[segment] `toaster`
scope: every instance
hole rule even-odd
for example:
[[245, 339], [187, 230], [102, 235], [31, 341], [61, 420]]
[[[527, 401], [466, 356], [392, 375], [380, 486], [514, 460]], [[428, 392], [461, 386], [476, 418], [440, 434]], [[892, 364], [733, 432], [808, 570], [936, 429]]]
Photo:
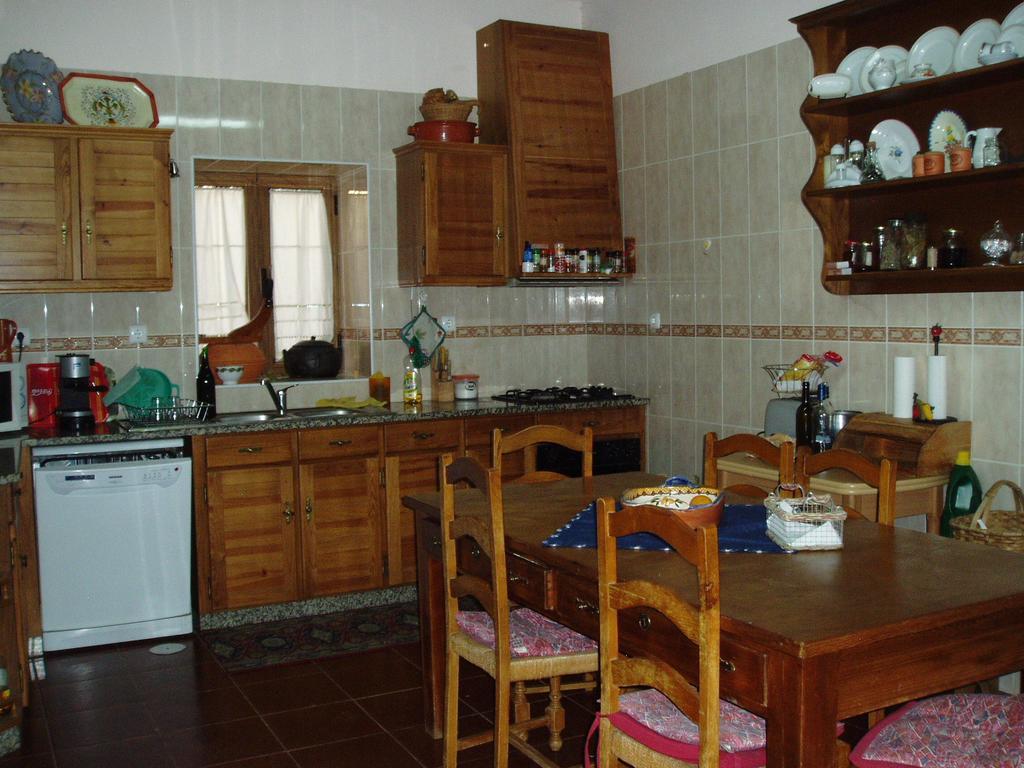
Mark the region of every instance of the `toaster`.
[[764, 421], [764, 435], [782, 433], [795, 438], [796, 428], [796, 412], [801, 402], [800, 398], [778, 398], [767, 402]]

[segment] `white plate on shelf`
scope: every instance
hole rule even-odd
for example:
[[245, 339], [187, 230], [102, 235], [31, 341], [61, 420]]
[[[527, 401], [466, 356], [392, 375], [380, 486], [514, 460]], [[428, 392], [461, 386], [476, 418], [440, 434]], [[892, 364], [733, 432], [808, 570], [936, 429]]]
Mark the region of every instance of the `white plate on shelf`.
[[908, 57], [908, 71], [912, 72], [920, 64], [930, 64], [938, 76], [945, 75], [952, 70], [954, 54], [960, 34], [953, 28], [948, 26], [941, 26], [929, 30], [919, 37], [910, 50]]
[[869, 77], [871, 69], [883, 58], [888, 59], [893, 63], [898, 76], [892, 85], [900, 84], [907, 77], [907, 69], [906, 64], [908, 57], [908, 51], [903, 47], [896, 45], [888, 45], [879, 48], [866, 59], [862, 65], [859, 79], [860, 91], [864, 93], [872, 92], [876, 89], [871, 86]]
[[865, 61], [878, 50], [873, 46], [862, 46], [849, 53], [841, 62], [835, 73], [848, 76], [851, 81], [851, 90], [848, 96], [852, 96], [864, 93], [860, 86], [860, 75]]
[[[1024, 23], [1024, 3], [1021, 3], [1011, 10], [1004, 19], [1002, 25], [1004, 30], [1009, 26], [1016, 24]], [[1024, 52], [1018, 51], [1018, 54], [1024, 54]]]
[[912, 159], [920, 150], [920, 144], [909, 126], [899, 120], [887, 119], [876, 125], [870, 132], [869, 140], [875, 143], [879, 161], [885, 180], [912, 177]]
[[967, 129], [964, 120], [955, 112], [951, 110], [941, 110], [933, 119], [930, 125], [928, 137], [928, 146], [930, 151], [938, 151], [945, 152], [948, 144], [954, 143], [966, 147], [966, 137]]
[[954, 71], [960, 72], [981, 66], [978, 59], [980, 49], [983, 44], [996, 42], [1002, 30], [998, 22], [990, 18], [983, 18], [974, 22], [961, 34], [957, 43], [953, 61]]
[[1002, 54], [992, 54], [979, 56], [979, 63], [984, 66], [1001, 63], [1015, 59], [1019, 57], [1017, 53], [1004, 53]]
[[1018, 56], [1024, 55], [1024, 23], [1019, 23], [1010, 25], [1002, 29], [1001, 33], [997, 39], [997, 42], [1009, 42], [1013, 45], [1015, 54]]

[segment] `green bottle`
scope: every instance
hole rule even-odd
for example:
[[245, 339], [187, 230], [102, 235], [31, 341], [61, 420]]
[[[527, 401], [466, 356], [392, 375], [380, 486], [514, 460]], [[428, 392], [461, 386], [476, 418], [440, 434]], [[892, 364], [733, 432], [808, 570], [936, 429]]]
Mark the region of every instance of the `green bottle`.
[[972, 515], [978, 507], [982, 499], [982, 490], [980, 481], [970, 465], [970, 452], [962, 449], [958, 454], [948, 483], [941, 523], [940, 532], [942, 536], [952, 537], [951, 519], [963, 515]]

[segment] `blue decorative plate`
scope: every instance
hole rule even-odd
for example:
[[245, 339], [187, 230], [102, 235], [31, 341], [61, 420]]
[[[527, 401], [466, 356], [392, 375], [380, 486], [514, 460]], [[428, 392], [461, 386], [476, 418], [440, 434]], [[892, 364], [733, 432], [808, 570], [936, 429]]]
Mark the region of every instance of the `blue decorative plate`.
[[10, 55], [0, 74], [0, 89], [8, 109], [16, 122], [61, 124], [63, 117], [58, 89], [63, 76], [52, 60], [37, 51], [23, 50]]

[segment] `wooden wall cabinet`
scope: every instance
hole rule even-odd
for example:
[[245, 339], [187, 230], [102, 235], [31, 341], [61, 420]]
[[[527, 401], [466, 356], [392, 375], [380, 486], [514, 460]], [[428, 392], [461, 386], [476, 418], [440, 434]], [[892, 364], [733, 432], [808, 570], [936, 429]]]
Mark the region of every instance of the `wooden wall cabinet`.
[[[824, 251], [821, 280], [829, 292], [847, 294], [1000, 291], [1024, 289], [1024, 266], [984, 267], [978, 240], [999, 218], [1011, 234], [1024, 230], [1024, 195], [1019, 194], [1024, 175], [1024, 113], [1016, 107], [1024, 97], [1024, 58], [842, 99], [821, 100], [807, 96], [800, 113], [812, 136], [818, 160], [802, 194], [803, 202], [823, 233]], [[930, 125], [940, 110], [953, 110], [971, 127], [1002, 126], [1003, 162], [1000, 166], [939, 175], [895, 180], [838, 189], [824, 189], [823, 159], [832, 145], [850, 137], [866, 141], [873, 127], [884, 119], [897, 119], [910, 126], [924, 151], [928, 150]], [[968, 4], [947, 0], [923, 3], [912, 0], [851, 0], [798, 16], [792, 20], [811, 50], [815, 74], [834, 72], [847, 53], [861, 46], [900, 45], [908, 49], [926, 31], [942, 24], [963, 31], [975, 21], [987, 17], [1002, 20], [1015, 4], [1014, 0], [981, 0]], [[844, 243], [849, 239], [863, 241], [888, 220], [915, 214], [927, 217], [927, 243], [940, 246], [942, 230], [956, 227], [969, 251], [969, 267], [955, 269], [886, 271], [840, 276], [828, 274], [828, 263], [845, 260]]]
[[0, 128], [0, 291], [35, 292], [144, 290], [170, 290], [172, 283], [170, 224], [169, 145], [171, 131], [7, 124]]
[[401, 285], [496, 285], [505, 283], [507, 262], [507, 164], [505, 147], [465, 143], [420, 141], [395, 149], [397, 169], [398, 276]]
[[[570, 248], [623, 249], [623, 240], [617, 171], [608, 34], [499, 20], [477, 32], [477, 64], [481, 143], [509, 146], [514, 225], [509, 270], [510, 276], [519, 277], [521, 251], [524, 241], [550, 244], [561, 242]], [[584, 279], [586, 275], [571, 275], [575, 279]]]

